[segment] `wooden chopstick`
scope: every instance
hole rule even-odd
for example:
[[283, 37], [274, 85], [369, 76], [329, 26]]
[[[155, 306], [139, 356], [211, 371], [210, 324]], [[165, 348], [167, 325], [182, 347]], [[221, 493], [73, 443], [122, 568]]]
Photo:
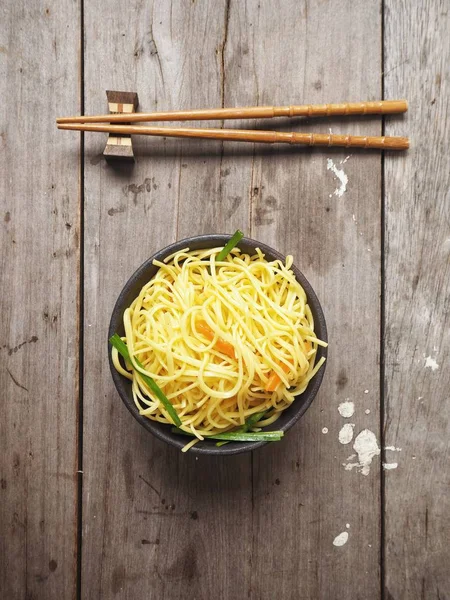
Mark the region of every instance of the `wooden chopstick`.
[[408, 108], [407, 100], [392, 100], [386, 101], [312, 105], [274, 106], [211, 109], [199, 110], [122, 114], [89, 116], [64, 117], [56, 119], [58, 124], [69, 123], [93, 123], [97, 122], [118, 123], [123, 123], [151, 121], [163, 121], [245, 119], [302, 116], [306, 117], [366, 115], [371, 114], [393, 114], [406, 112]]
[[58, 129], [110, 133], [130, 135], [142, 135], [187, 138], [199, 138], [249, 142], [301, 144], [312, 146], [333, 146], [373, 148], [396, 150], [403, 150], [409, 148], [409, 139], [404, 137], [373, 137], [348, 135], [284, 132], [256, 130], [221, 129], [152, 127], [125, 125], [78, 124], [58, 124]]

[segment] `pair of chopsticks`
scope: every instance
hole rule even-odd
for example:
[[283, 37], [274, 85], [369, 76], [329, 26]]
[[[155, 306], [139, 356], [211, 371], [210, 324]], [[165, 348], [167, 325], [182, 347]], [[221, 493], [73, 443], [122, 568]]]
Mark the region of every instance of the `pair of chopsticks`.
[[143, 122], [242, 119], [285, 117], [308, 117], [399, 114], [407, 111], [409, 105], [405, 99], [385, 101], [316, 105], [278, 106], [251, 107], [144, 113], [129, 113], [57, 118], [58, 129], [69, 130], [88, 131], [127, 135], [142, 135], [187, 138], [199, 138], [251, 142], [300, 144], [312, 146], [335, 146], [403, 150], [409, 148], [409, 139], [404, 137], [382, 137], [308, 133], [208, 128], [153, 127], [131, 125], [130, 123]]

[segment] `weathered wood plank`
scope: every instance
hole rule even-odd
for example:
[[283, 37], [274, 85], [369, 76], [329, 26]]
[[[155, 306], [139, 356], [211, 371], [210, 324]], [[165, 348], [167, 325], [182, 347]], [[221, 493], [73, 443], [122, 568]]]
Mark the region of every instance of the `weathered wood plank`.
[[[254, 547], [252, 598], [301, 598], [346, 599], [379, 597], [379, 543], [380, 495], [379, 462], [375, 459], [369, 475], [343, 469], [353, 451], [352, 444], [340, 445], [337, 435], [345, 422], [355, 423], [354, 436], [367, 427], [379, 438], [380, 226], [381, 162], [379, 153], [347, 152], [273, 151], [255, 157], [252, 184], [252, 231], [255, 237], [295, 256], [296, 263], [310, 280], [322, 301], [330, 333], [329, 363], [322, 390], [309, 412], [280, 445], [263, 449], [254, 455]], [[319, 3], [282, 2], [275, 11], [267, 3], [247, 2], [247, 22], [251, 36], [251, 50], [261, 103], [327, 102], [379, 98], [381, 83], [381, 22], [380, 3], [330, 1]], [[334, 121], [312, 120], [308, 130], [380, 135], [380, 119]], [[334, 192], [341, 184], [327, 168], [327, 158], [349, 178], [341, 197]], [[350, 419], [341, 418], [337, 405], [347, 399], [355, 403], [355, 415]], [[334, 537], [348, 531], [349, 541], [342, 547], [333, 546]], [[283, 32], [280, 44], [272, 32]], [[370, 70], [363, 66], [370, 55]], [[296, 124], [299, 131], [306, 125]]]
[[[243, 200], [239, 169], [219, 144], [135, 139], [137, 163], [133, 170], [113, 170], [97, 160], [104, 141], [99, 135], [86, 139], [86, 264], [84, 480], [82, 597], [87, 598], [181, 598], [189, 585], [191, 596], [201, 598], [214, 597], [221, 589], [238, 598], [250, 582], [248, 559], [251, 541], [251, 469], [249, 456], [221, 460], [183, 455], [153, 439], [133, 421], [114, 391], [107, 362], [105, 338], [110, 311], [122, 285], [137, 266], [154, 251], [177, 239], [196, 233], [231, 230], [248, 224], [248, 205]], [[125, 13], [122, 5], [110, 13], [110, 24], [97, 40], [98, 22], [105, 15], [100, 5], [86, 6], [86, 111], [91, 113], [104, 111], [104, 89], [129, 89], [138, 91], [141, 105], [147, 109], [222, 105], [222, 49], [225, 37], [226, 5], [214, 3], [177, 4], [155, 3]], [[115, 52], [122, 56], [117, 70], [106, 72], [97, 57], [108, 57]], [[215, 569], [205, 570], [202, 566], [212, 560]]]
[[[200, 599], [214, 596], [267, 598], [375, 598], [379, 596], [379, 461], [367, 477], [342, 467], [351, 451], [337, 442], [338, 431], [344, 422], [336, 408], [347, 396], [357, 404], [356, 433], [367, 426], [378, 435], [378, 388], [381, 160], [378, 153], [356, 154], [343, 164], [346, 154], [183, 141], [136, 140], [137, 164], [133, 171], [113, 171], [98, 160], [104, 141], [95, 136], [86, 140], [86, 262], [83, 598], [123, 597], [178, 598], [186, 591]], [[122, 283], [151, 252], [176, 238], [209, 231], [232, 231], [238, 226], [284, 251], [292, 251], [324, 302], [333, 341], [325, 389], [305, 419], [278, 448], [268, 448], [254, 455], [253, 484], [250, 456], [221, 461], [180, 455], [143, 433], [120, 404], [109, 377], [104, 338], [110, 312]], [[118, 9], [109, 13], [109, 26], [99, 34], [97, 25], [103, 14], [99, 6], [86, 7], [86, 69], [87, 113], [104, 111], [103, 89], [136, 89], [145, 108], [184, 108], [250, 104], [373, 99], [380, 97], [381, 26], [379, 4], [334, 2], [305, 7], [289, 1], [276, 9], [267, 3], [203, 3], [139, 6], [133, 13]], [[371, 118], [359, 123], [317, 121], [303, 128], [378, 134], [381, 121]], [[338, 185], [327, 167], [327, 156], [350, 177], [347, 192], [340, 198], [332, 194]], [[350, 523], [350, 541], [341, 549], [331, 543]], [[115, 72], [106, 73], [99, 58], [120, 56]], [[347, 32], [356, 18], [359, 30], [349, 40]], [[281, 128], [300, 127], [299, 121], [275, 124]], [[371, 55], [371, 70], [363, 69], [365, 52]], [[278, 32], [283, 32], [283, 43], [278, 43]]]
[[386, 1], [385, 43], [385, 97], [406, 96], [410, 103], [410, 110], [403, 121], [388, 122], [386, 135], [409, 134], [413, 141], [407, 159], [386, 156], [385, 169], [386, 235], [386, 340], [385, 361], [386, 381], [385, 438], [387, 444], [402, 448], [401, 452], [386, 451], [385, 461], [398, 464], [398, 468], [385, 472], [385, 498], [386, 504], [385, 539], [386, 598], [435, 599], [448, 597], [450, 586], [448, 541], [450, 537], [450, 504], [448, 490], [450, 485], [448, 436], [450, 421], [449, 393], [450, 377], [447, 367], [450, 342], [450, 207], [449, 199], [450, 167], [447, 144], [450, 138], [449, 101], [450, 88], [448, 67], [450, 56], [448, 3], [431, 0], [420, 4]]
[[54, 121], [57, 115], [79, 111], [79, 3], [63, 1], [49, 4], [8, 1], [2, 3], [0, 37], [0, 187], [2, 241], [0, 294], [1, 316], [0, 334], [2, 409], [0, 441], [1, 469], [0, 509], [0, 597], [8, 600], [45, 598], [51, 600], [75, 598], [76, 589], [78, 343], [79, 199], [79, 140], [57, 132]]

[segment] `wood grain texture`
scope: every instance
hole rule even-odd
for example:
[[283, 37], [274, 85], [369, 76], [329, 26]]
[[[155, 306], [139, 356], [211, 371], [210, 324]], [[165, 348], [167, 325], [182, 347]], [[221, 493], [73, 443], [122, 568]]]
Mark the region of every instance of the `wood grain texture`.
[[450, 171], [448, 144], [450, 138], [449, 101], [450, 88], [448, 66], [450, 56], [448, 3], [431, 0], [420, 4], [389, 2], [385, 11], [385, 96], [403, 93], [410, 101], [410, 111], [403, 121], [390, 122], [385, 126], [387, 135], [408, 132], [413, 141], [407, 160], [398, 160], [387, 156], [385, 166], [386, 240], [386, 349], [385, 362], [386, 380], [385, 439], [387, 444], [403, 448], [400, 453], [386, 452], [386, 462], [398, 462], [398, 469], [385, 472], [385, 561], [386, 597], [397, 600], [402, 598], [430, 600], [448, 598], [450, 579], [448, 542], [450, 538], [449, 464], [449, 441], [450, 413], [449, 400], [450, 378], [448, 367], [450, 339]]
[[[261, 150], [232, 143], [136, 139], [137, 163], [133, 171], [111, 170], [98, 160], [102, 140], [86, 137], [86, 265], [83, 574], [82, 596], [88, 598], [124, 597], [179, 598], [189, 588], [192, 597], [257, 598], [374, 598], [379, 596], [379, 461], [368, 477], [344, 470], [342, 464], [352, 452], [336, 440], [343, 421], [336, 410], [339, 402], [350, 396], [358, 405], [357, 430], [368, 426], [378, 434], [378, 381], [381, 155], [354, 155], [342, 166], [347, 154], [333, 150], [326, 154], [297, 150]], [[314, 408], [278, 448], [267, 448], [252, 457], [243, 456], [222, 460], [182, 455], [152, 439], [136, 425], [120, 403], [111, 383], [105, 352], [108, 317], [122, 284], [151, 252], [172, 241], [197, 233], [232, 231], [238, 227], [284, 251], [292, 251], [324, 302], [333, 340], [325, 387]], [[379, 4], [330, 2], [310, 7], [287, 1], [277, 12], [267, 3], [157, 3], [108, 12], [108, 26], [99, 34], [97, 24], [105, 13], [93, 4], [86, 8], [86, 113], [104, 113], [102, 89], [136, 89], [146, 110], [224, 106], [375, 99], [380, 96], [381, 64], [372, 58], [381, 56], [381, 28]], [[359, 122], [318, 120], [303, 126], [354, 134], [380, 134], [379, 117]], [[327, 166], [327, 156], [349, 174], [348, 192], [341, 198], [332, 195], [337, 185]], [[106, 75], [98, 56], [110, 57], [114, 52], [121, 57], [114, 72]], [[350, 522], [350, 541], [342, 548], [333, 547], [333, 538], [343, 530]], [[356, 17], [360, 26], [351, 40], [346, 33]], [[372, 56], [371, 71], [362, 68], [366, 51]], [[276, 128], [292, 128], [292, 120], [276, 122]], [[322, 426], [330, 428], [328, 437], [321, 433]]]
[[0, 596], [4, 600], [33, 599], [61, 600], [75, 598], [76, 586], [78, 344], [79, 238], [79, 143], [55, 130], [54, 117], [62, 111], [79, 111], [79, 4], [66, 0], [49, 4], [8, 1], [2, 3], [0, 33], [0, 152], [1, 256], [0, 298], [1, 306], [0, 343], [1, 362], [0, 375], [2, 417], [0, 427], [1, 482], [0, 495]]
[[[380, 464], [376, 459], [368, 476], [343, 468], [353, 451], [352, 444], [340, 445], [337, 435], [345, 422], [355, 423], [354, 436], [367, 427], [379, 437], [380, 228], [381, 166], [380, 155], [332, 150], [317, 152], [292, 150], [284, 153], [271, 149], [265, 154], [256, 151], [252, 172], [251, 222], [253, 236], [291, 254], [318, 293], [327, 319], [330, 343], [327, 370], [321, 392], [301, 422], [288, 434], [282, 444], [264, 449], [254, 455], [254, 487], [252, 597], [256, 598], [367, 599], [380, 598], [379, 562]], [[357, 98], [377, 99], [381, 91], [381, 18], [378, 3], [328, 1], [324, 3], [282, 3], [276, 13], [266, 3], [247, 3], [247, 15], [241, 14], [235, 23], [245, 21], [253, 61], [248, 73], [254, 72], [260, 102], [295, 102], [299, 98], [311, 102], [336, 102]], [[378, 135], [382, 131], [379, 118], [359, 120], [310, 120], [311, 131]], [[330, 168], [329, 160], [348, 177], [347, 189], [340, 198], [334, 191], [341, 186]], [[338, 414], [338, 404], [348, 399], [355, 403], [355, 415], [348, 421]], [[342, 547], [333, 546], [334, 538], [346, 530], [350, 540]], [[363, 68], [366, 55], [371, 55], [371, 70]], [[272, 35], [272, 31], [283, 31], [282, 44]]]
[[[82, 598], [181, 598], [189, 587], [192, 597], [209, 598], [227, 590], [238, 597], [250, 582], [248, 557], [251, 543], [251, 478], [250, 457], [237, 457], [227, 461], [182, 455], [143, 432], [122, 404], [113, 386], [107, 361], [106, 336], [110, 312], [124, 282], [151, 253], [180, 237], [210, 231], [229, 231], [248, 224], [248, 208], [236, 192], [243, 187], [235, 175], [239, 167], [222, 153], [221, 145], [179, 143], [171, 140], [134, 140], [137, 162], [134, 169], [110, 169], [99, 159], [102, 145], [101, 136], [86, 137], [86, 206], [84, 428], [84, 477]], [[98, 23], [105, 13], [99, 3], [86, 6], [86, 112], [103, 112], [103, 88], [137, 90], [142, 103], [151, 109], [222, 104], [221, 53], [225, 24], [226, 4], [154, 3], [127, 10], [117, 3], [117, 10], [110, 10], [108, 27], [98, 36]], [[115, 70], [106, 73], [98, 56], [110, 57], [116, 51], [121, 57]], [[211, 570], [202, 569], [209, 560], [215, 565]]]
[[[80, 316], [78, 301], [80, 245], [78, 134], [55, 130], [54, 116], [78, 112], [79, 82], [84, 78], [87, 113], [106, 113], [106, 89], [137, 90], [145, 110], [378, 100], [381, 95], [382, 1], [336, 0], [272, 3], [265, 0], [123, 3], [111, 0], [106, 13], [101, 2], [85, 3], [85, 73], [79, 71], [81, 4], [64, 1], [38, 7], [20, 1], [3, 4], [0, 32], [0, 89], [9, 106], [0, 113], [1, 282], [0, 381], [3, 390], [0, 432], [0, 597], [9, 600], [71, 599], [76, 596], [77, 538], [77, 430], [79, 317], [84, 319], [83, 536], [82, 599], [141, 598], [173, 600], [181, 598], [321, 599], [444, 599], [450, 588], [448, 541], [450, 534], [448, 490], [449, 377], [446, 368], [450, 338], [449, 85], [449, 16], [445, 1], [428, 0], [420, 5], [389, 0], [384, 3], [384, 97], [407, 97], [411, 105], [407, 117], [385, 118], [385, 135], [411, 135], [414, 145], [406, 156], [386, 156], [384, 163], [384, 224], [380, 205], [382, 167], [380, 153], [253, 146], [211, 141], [134, 138], [137, 164], [108, 166], [102, 156], [105, 138], [85, 134], [85, 314]], [[313, 406], [282, 442], [249, 456], [218, 458], [186, 456], [148, 436], [121, 405], [108, 371], [106, 338], [109, 316], [122, 284], [151, 253], [177, 239], [198, 233], [231, 232], [238, 228], [294, 257], [321, 299], [329, 327], [330, 351], [324, 384]], [[282, 119], [254, 123], [261, 128], [358, 135], [381, 135], [380, 117], [354, 118]], [[344, 470], [354, 449], [337, 441], [343, 423], [355, 423], [354, 435], [368, 427], [384, 447], [365, 478], [357, 469]], [[380, 223], [385, 232], [385, 323], [380, 323]], [[345, 399], [355, 402], [356, 414], [346, 422], [336, 409]], [[380, 327], [385, 330], [383, 394], [380, 399]], [[337, 548], [332, 541], [343, 530], [349, 533], [348, 543]], [[384, 429], [380, 438], [380, 402], [384, 397]], [[381, 461], [399, 465], [382, 473]]]

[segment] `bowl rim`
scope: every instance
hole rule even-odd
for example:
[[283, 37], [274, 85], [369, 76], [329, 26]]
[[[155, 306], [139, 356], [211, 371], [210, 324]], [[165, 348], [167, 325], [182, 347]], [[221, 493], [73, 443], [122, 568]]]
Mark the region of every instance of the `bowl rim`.
[[[117, 372], [112, 362], [109, 340], [113, 334], [123, 329], [123, 314], [125, 307], [131, 303], [128, 298], [130, 291], [150, 269], [156, 269], [152, 261], [157, 260], [161, 261], [169, 255], [198, 243], [202, 244], [207, 243], [204, 249], [222, 246], [233, 236], [229, 234], [205, 234], [188, 237], [175, 242], [157, 251], [139, 266], [124, 285], [115, 303], [111, 316], [108, 332], [108, 359], [113, 382], [122, 401], [137, 421], [148, 431], [161, 440], [180, 449], [185, 446], [186, 441], [169, 430], [170, 426], [149, 419], [139, 414], [132, 397], [128, 390], [129, 381]], [[324, 314], [319, 300], [313, 288], [305, 276], [294, 263], [291, 268], [295, 276], [305, 291], [308, 303], [314, 315], [315, 332], [320, 332], [320, 337], [323, 341], [328, 342], [327, 328]], [[189, 454], [226, 455], [234, 455], [255, 450], [271, 442], [232, 442], [219, 448], [213, 444], [201, 442], [195, 445], [189, 450]], [[299, 397], [307, 394], [301, 405], [279, 429], [285, 433], [304, 415], [316, 396], [324, 376], [327, 360], [322, 367], [310, 381], [305, 391]], [[265, 255], [269, 255], [270, 260], [277, 259], [285, 261], [286, 257], [275, 249], [263, 243], [248, 237], [243, 237], [237, 246], [249, 246], [255, 249], [259, 248]], [[316, 362], [322, 356], [327, 357], [327, 348], [319, 347], [316, 357]], [[285, 410], [290, 410], [293, 406]]]

